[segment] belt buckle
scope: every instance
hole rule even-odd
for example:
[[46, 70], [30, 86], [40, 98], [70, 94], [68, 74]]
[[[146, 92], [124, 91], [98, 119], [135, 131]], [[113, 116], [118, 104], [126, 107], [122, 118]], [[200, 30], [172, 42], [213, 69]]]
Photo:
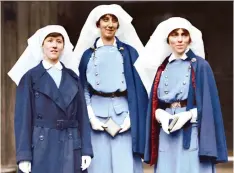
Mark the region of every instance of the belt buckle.
[[172, 103], [171, 104], [171, 108], [176, 108], [181, 107], [181, 103], [179, 102], [174, 102]]
[[57, 120], [56, 129], [61, 130], [65, 129], [64, 128], [64, 120]]

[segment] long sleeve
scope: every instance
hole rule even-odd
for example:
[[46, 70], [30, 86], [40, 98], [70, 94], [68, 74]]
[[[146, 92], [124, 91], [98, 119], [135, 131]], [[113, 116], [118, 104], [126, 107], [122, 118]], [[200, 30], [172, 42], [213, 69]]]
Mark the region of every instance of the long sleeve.
[[86, 101], [85, 103], [84, 91], [80, 83], [80, 81], [78, 81], [78, 87], [79, 91], [78, 100], [79, 110], [78, 119], [81, 133], [82, 143], [82, 154], [83, 156], [86, 155], [93, 157], [93, 152], [91, 142], [91, 127], [89, 121], [88, 115]]
[[90, 95], [88, 86], [88, 82], [86, 80], [84, 87], [84, 90], [85, 100], [88, 107], [91, 103]]
[[30, 83], [30, 78], [28, 74], [25, 74], [21, 80], [18, 87], [17, 86], [16, 95], [15, 116], [14, 126], [15, 128], [16, 156], [16, 160], [18, 164], [20, 161], [31, 161], [32, 159], [32, 149], [31, 151], [32, 144], [32, 140], [31, 142], [32, 136], [32, 126], [33, 108], [32, 110], [33, 95]]

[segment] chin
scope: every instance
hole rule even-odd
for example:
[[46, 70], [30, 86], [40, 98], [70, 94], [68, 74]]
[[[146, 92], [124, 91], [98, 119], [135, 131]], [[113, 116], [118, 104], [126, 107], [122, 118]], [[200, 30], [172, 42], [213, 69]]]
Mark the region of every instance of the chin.
[[50, 60], [55, 61], [59, 59], [59, 57], [55, 56], [57, 57], [49, 57]]

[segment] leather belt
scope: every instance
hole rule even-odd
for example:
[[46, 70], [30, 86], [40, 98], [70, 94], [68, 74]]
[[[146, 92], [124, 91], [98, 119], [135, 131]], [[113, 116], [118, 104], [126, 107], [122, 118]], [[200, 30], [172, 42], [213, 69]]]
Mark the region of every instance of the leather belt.
[[59, 130], [63, 130], [69, 128], [74, 128], [78, 127], [78, 121], [76, 120], [58, 120], [52, 121], [44, 120], [40, 120], [36, 119], [35, 121], [34, 119], [34, 126], [38, 126], [48, 128], [53, 128]]
[[127, 90], [126, 90], [122, 92], [118, 91], [110, 93], [105, 93], [94, 90], [92, 90], [92, 94], [95, 95], [101, 96], [104, 97], [116, 97], [127, 96]]
[[179, 101], [171, 103], [166, 103], [165, 106], [166, 104], [166, 108], [177, 108], [186, 107], [187, 105], [187, 99], [185, 100]]

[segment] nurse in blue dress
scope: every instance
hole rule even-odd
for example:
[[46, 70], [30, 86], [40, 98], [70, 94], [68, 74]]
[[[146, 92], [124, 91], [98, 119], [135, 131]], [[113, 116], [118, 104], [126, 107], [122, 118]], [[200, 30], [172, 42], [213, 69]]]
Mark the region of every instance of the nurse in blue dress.
[[[159, 24], [155, 31], [135, 65], [148, 91], [150, 98], [147, 118], [146, 141], [145, 156], [144, 161], [152, 165], [155, 164], [154, 171], [156, 173], [215, 173], [215, 163], [227, 162], [227, 150], [221, 111], [216, 85], [212, 71], [208, 63], [204, 58], [204, 49], [201, 32], [185, 19], [177, 17], [173, 17]], [[173, 127], [169, 128], [170, 123], [179, 118]]]
[[[112, 5], [102, 5], [95, 8], [90, 14], [82, 30], [74, 52], [75, 57], [81, 58], [79, 68], [80, 78], [85, 89], [85, 95], [90, 123], [92, 127], [91, 139], [94, 155], [91, 165], [88, 169], [89, 173], [143, 173], [141, 156], [143, 158], [144, 151], [145, 131], [145, 126], [147, 103], [147, 94], [142, 82], [133, 65], [138, 57], [137, 49], [139, 52], [143, 47], [131, 23], [132, 18], [118, 5]], [[111, 136], [104, 130], [106, 127], [105, 123], [109, 117], [122, 128], [115, 137]]]

